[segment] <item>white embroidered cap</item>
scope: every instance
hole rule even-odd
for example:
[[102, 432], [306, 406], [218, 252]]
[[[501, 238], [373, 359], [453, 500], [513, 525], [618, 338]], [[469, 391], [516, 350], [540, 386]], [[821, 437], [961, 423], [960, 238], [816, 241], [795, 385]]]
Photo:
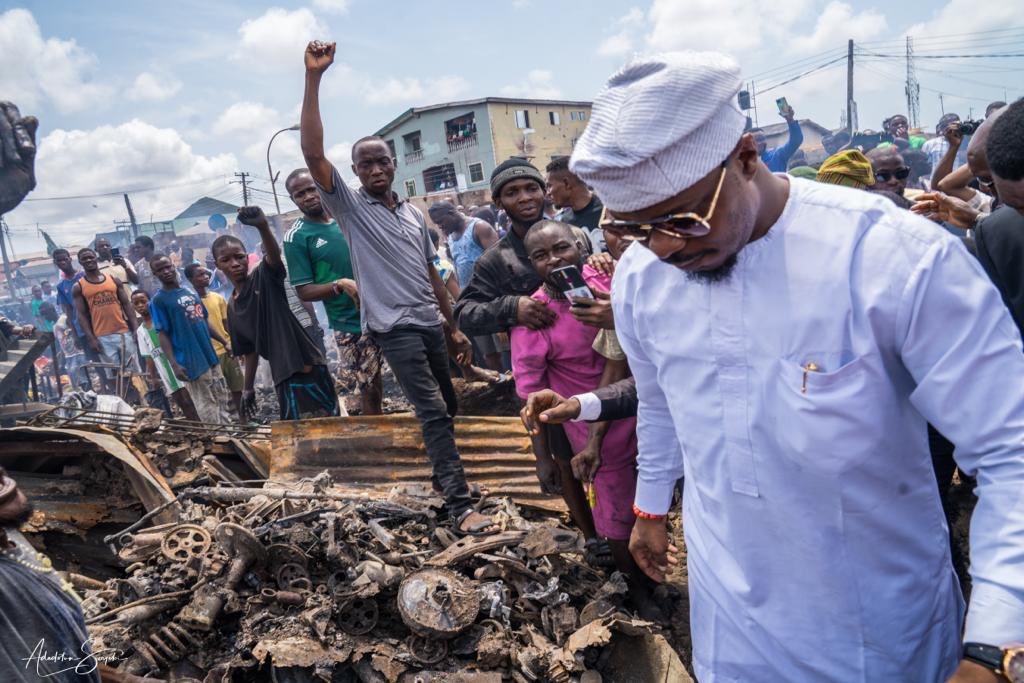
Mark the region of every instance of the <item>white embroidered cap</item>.
[[718, 53], [685, 51], [638, 57], [612, 76], [594, 101], [590, 121], [571, 156], [570, 169], [586, 183], [592, 186], [606, 207], [613, 211], [634, 211], [650, 207], [690, 187], [722, 163], [736, 145], [746, 126], [746, 117], [739, 108], [736, 97], [741, 85], [738, 65], [731, 57]]

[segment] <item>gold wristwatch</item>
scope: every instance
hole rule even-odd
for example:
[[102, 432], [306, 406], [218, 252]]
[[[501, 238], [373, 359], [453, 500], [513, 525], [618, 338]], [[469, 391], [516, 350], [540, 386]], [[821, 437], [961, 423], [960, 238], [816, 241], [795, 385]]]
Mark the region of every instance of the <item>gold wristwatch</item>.
[[970, 642], [964, 644], [963, 658], [988, 668], [1012, 683], [1024, 683], [1024, 643], [1015, 643], [1002, 647]]

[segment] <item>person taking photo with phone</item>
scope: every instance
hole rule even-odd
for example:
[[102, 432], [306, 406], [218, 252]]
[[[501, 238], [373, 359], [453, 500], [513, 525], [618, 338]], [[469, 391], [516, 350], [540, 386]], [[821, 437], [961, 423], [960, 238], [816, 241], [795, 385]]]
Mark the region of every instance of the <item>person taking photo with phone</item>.
[[754, 137], [760, 157], [770, 171], [780, 173], [785, 172], [789, 161], [804, 142], [803, 133], [799, 123], [796, 119], [794, 110], [784, 97], [776, 100], [780, 115], [786, 120], [788, 128], [788, 140], [783, 146], [767, 149], [767, 140], [763, 129], [755, 127], [748, 130]]
[[[511, 330], [512, 364], [518, 394], [525, 401], [532, 392], [549, 389], [564, 395], [582, 394], [624, 377], [629, 371], [625, 360], [608, 360], [593, 348], [600, 329], [578, 321], [569, 311], [594, 300], [594, 292], [609, 292], [612, 277], [584, 264], [579, 243], [569, 224], [544, 220], [531, 227], [523, 244], [532, 264], [543, 283], [531, 297], [554, 314], [554, 324], [540, 330], [518, 325]], [[644, 618], [660, 621], [665, 617], [652, 598], [652, 583], [642, 574], [629, 554], [628, 542], [635, 520], [632, 507], [636, 484], [636, 420], [632, 418], [589, 426], [576, 422], [563, 424], [563, 430], [543, 430], [531, 435], [541, 487], [547, 493], [561, 493], [574, 518], [591, 514], [596, 533], [607, 540], [615, 567], [628, 576], [631, 600]], [[588, 511], [578, 510], [579, 501], [568, 485], [577, 481], [586, 486]], [[549, 440], [552, 434], [565, 433], [570, 449], [553, 449]], [[561, 453], [575, 454], [568, 460]]]

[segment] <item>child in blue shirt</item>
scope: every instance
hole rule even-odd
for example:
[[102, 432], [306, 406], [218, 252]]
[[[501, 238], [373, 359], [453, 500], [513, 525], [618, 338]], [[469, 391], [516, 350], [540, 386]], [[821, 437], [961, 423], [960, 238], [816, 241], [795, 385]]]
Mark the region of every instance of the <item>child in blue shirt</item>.
[[225, 380], [221, 371], [219, 359], [210, 339], [226, 344], [225, 340], [207, 325], [208, 313], [198, 296], [192, 291], [181, 286], [176, 268], [167, 256], [155, 254], [149, 263], [154, 276], [162, 283], [162, 288], [155, 293], [150, 304], [154, 330], [158, 332], [161, 347], [169, 361], [175, 376], [186, 385], [201, 421], [226, 425], [230, 420], [227, 410], [230, 400]]

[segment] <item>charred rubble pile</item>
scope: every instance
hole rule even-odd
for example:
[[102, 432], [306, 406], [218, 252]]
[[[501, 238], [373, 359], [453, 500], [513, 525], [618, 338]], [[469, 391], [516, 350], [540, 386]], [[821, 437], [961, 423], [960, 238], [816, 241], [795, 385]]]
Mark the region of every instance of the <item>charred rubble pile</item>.
[[582, 562], [581, 540], [575, 532], [557, 526], [556, 518], [527, 519], [509, 498], [484, 499], [478, 507], [495, 518], [500, 531], [486, 536], [456, 537], [439, 517], [440, 499], [396, 490], [382, 498], [332, 492], [330, 478], [325, 474], [287, 487], [194, 486], [177, 491], [177, 523], [128, 529], [111, 539], [125, 574], [85, 593], [83, 607], [96, 650], [116, 651], [121, 673], [179, 680], [229, 681], [280, 680], [284, 670], [305, 680], [398, 681], [600, 681], [616, 640], [650, 636], [654, 627], [627, 615], [622, 607], [626, 586], [620, 574], [602, 575]]

